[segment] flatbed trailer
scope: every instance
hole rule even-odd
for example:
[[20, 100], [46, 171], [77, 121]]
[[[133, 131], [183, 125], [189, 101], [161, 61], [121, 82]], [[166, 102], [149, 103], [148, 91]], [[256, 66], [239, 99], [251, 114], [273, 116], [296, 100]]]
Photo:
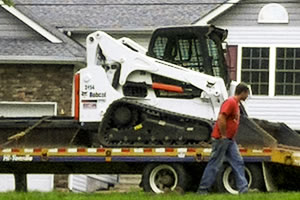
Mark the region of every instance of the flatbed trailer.
[[[142, 178], [141, 185], [145, 191], [151, 191], [157, 193], [161, 193], [168, 189], [173, 189], [180, 187], [185, 190], [194, 190], [199, 183], [202, 172], [209, 158], [212, 148], [110, 148], [61, 147], [63, 148], [4, 148], [0, 149], [0, 173], [13, 173], [22, 183], [22, 177], [28, 173], [53, 173], [57, 174], [80, 173], [113, 174], [142, 174]], [[249, 187], [267, 191], [274, 191], [276, 188], [276, 180], [274, 180], [274, 173], [278, 173], [271, 170], [272, 165], [291, 168], [296, 171], [300, 171], [300, 149], [286, 146], [279, 146], [275, 148], [246, 148], [240, 147], [240, 152], [246, 164], [246, 175], [249, 181]], [[225, 164], [217, 178], [214, 188], [216, 191], [223, 192], [237, 193], [231, 173], [231, 169], [228, 164]], [[295, 175], [294, 179], [298, 179]], [[296, 180], [290, 180], [295, 182]]]

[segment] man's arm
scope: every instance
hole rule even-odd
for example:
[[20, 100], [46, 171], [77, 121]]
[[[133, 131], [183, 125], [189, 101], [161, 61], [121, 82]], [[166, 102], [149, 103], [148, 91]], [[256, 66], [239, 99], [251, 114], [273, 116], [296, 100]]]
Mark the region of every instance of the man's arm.
[[226, 120], [227, 122], [226, 118], [227, 118], [225, 114], [221, 113], [220, 113], [218, 117], [217, 123], [218, 123], [219, 130], [221, 135], [221, 138], [226, 138], [226, 131], [227, 125]]

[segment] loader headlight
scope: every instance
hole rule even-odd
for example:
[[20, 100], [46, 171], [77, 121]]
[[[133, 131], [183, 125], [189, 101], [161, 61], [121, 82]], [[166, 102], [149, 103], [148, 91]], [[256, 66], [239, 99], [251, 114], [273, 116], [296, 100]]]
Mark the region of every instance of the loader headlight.
[[89, 82], [91, 79], [91, 75], [87, 74], [86, 74], [83, 79], [85, 83], [86, 82]]

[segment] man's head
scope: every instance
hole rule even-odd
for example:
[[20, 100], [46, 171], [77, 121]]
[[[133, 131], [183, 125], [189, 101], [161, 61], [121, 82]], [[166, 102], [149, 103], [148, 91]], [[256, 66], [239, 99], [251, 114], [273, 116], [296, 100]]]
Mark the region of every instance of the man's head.
[[240, 100], [244, 100], [242, 101], [246, 100], [249, 94], [249, 88], [246, 83], [242, 82], [240, 83], [236, 86], [235, 93], [235, 97], [236, 95], [239, 99]]

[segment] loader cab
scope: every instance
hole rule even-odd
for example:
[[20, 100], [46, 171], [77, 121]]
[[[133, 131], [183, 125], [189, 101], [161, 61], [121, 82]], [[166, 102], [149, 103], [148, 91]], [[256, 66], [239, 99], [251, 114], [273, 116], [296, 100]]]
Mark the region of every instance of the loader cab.
[[229, 77], [223, 51], [222, 44], [227, 36], [227, 31], [213, 26], [183, 26], [181, 27], [167, 27], [156, 29], [153, 34], [149, 44], [147, 55], [159, 59], [206, 74], [223, 78], [226, 85], [229, 83]]

